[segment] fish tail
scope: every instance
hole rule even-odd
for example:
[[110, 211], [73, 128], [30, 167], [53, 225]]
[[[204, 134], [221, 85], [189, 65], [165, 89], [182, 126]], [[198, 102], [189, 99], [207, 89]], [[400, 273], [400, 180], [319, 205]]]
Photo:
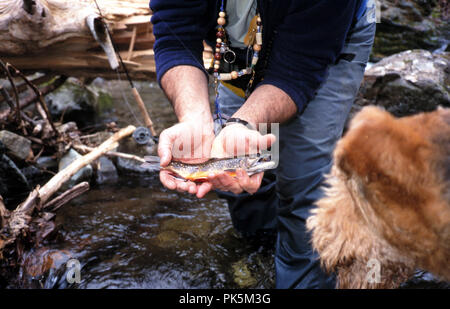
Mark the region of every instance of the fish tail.
[[141, 163], [141, 167], [152, 171], [158, 171], [161, 169], [160, 164], [160, 158], [157, 156], [145, 156], [144, 159], [146, 162], [142, 164]]

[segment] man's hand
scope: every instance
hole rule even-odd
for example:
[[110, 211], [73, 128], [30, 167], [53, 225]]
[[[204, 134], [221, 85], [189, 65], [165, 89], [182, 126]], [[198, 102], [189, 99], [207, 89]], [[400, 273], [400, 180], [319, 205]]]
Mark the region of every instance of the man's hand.
[[[282, 123], [288, 120], [296, 114], [297, 110], [296, 105], [289, 95], [282, 90], [272, 85], [263, 85], [256, 88], [255, 90], [243, 105], [232, 117], [245, 120], [254, 125], [264, 123]], [[259, 132], [249, 129], [243, 125], [239, 124], [232, 124], [223, 129], [219, 136], [215, 139], [211, 153], [211, 157], [223, 157], [237, 155], [243, 155], [255, 153], [268, 148], [275, 142], [275, 136], [271, 134], [262, 136]], [[243, 171], [238, 171], [236, 179], [223, 173], [216, 175], [211, 175], [209, 181], [215, 189], [230, 191], [237, 194], [246, 191], [252, 194], [257, 191], [261, 184], [263, 173], [256, 174], [250, 177]]]
[[[167, 166], [173, 158], [188, 163], [197, 163], [205, 161], [209, 158], [209, 154], [214, 137], [212, 116], [210, 111], [207, 79], [204, 73], [196, 67], [188, 66], [176, 66], [167, 71], [161, 78], [161, 84], [167, 96], [172, 103], [176, 114], [179, 120], [179, 123], [163, 131], [160, 136], [158, 151], [161, 161], [161, 166]], [[198, 185], [192, 182], [186, 182], [175, 178], [166, 171], [160, 171], [160, 180], [168, 189], [195, 194], [199, 197], [203, 197], [210, 189], [211, 185], [206, 184]]]
[[[211, 157], [225, 157], [249, 154], [266, 149], [275, 142], [275, 136], [270, 134], [263, 136], [258, 132], [251, 130], [240, 124], [228, 125], [214, 140], [212, 115], [210, 111], [207, 81], [204, 73], [196, 67], [188, 66], [176, 66], [167, 71], [161, 79], [161, 85], [172, 104], [180, 123], [162, 132], [160, 138], [158, 153], [161, 159], [161, 165], [166, 166], [174, 158], [184, 162], [197, 163], [205, 161]], [[296, 106], [289, 96], [281, 90], [271, 85], [262, 85], [255, 90], [246, 102], [232, 117], [244, 119], [253, 124], [260, 123], [284, 122], [294, 115], [296, 111]], [[245, 191], [253, 193], [260, 187], [263, 173], [249, 177], [244, 171], [238, 171], [236, 179], [222, 173], [218, 175], [211, 175], [208, 182], [198, 185], [193, 182], [178, 180], [165, 171], [160, 171], [160, 178], [163, 185], [172, 190], [194, 194], [201, 198], [214, 188], [239, 193]], [[211, 126], [210, 131], [204, 129]]]
[[[214, 140], [213, 123], [206, 123], [202, 126], [197, 122], [189, 121], [191, 122], [181, 122], [163, 131], [160, 135], [158, 150], [158, 154], [160, 158], [160, 163], [162, 167], [166, 166], [174, 159], [187, 163], [201, 163], [209, 160], [211, 146]], [[171, 190], [177, 190], [180, 192], [188, 192], [191, 194], [197, 194], [198, 197], [203, 197], [207, 192], [211, 190], [211, 184], [206, 183], [199, 185], [193, 182], [181, 180], [174, 177], [167, 171], [162, 170], [160, 173], [160, 181], [166, 187]]]
[[[247, 127], [241, 124], [232, 124], [223, 129], [214, 141], [211, 152], [211, 157], [218, 158], [237, 156], [241, 156], [250, 154], [254, 154], [267, 149], [275, 142], [276, 138], [273, 134], [262, 135], [257, 131], [248, 129]], [[229, 191], [238, 194], [245, 191], [251, 194], [255, 193], [260, 187], [264, 172], [249, 176], [245, 170], [239, 169], [236, 173], [236, 177], [232, 177], [225, 173], [213, 174], [209, 175], [208, 179], [213, 188], [224, 191]]]

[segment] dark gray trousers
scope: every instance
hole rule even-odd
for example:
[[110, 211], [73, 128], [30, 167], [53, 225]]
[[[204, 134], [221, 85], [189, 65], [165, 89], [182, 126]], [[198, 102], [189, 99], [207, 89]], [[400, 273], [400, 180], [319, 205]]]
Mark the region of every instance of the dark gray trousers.
[[[332, 154], [337, 140], [341, 137], [345, 123], [363, 77], [366, 64], [369, 58], [375, 33], [375, 24], [373, 18], [373, 11], [367, 10], [366, 14], [352, 27], [341, 55], [355, 55], [350, 62], [351, 57], [344, 57], [329, 68], [328, 76], [313, 100], [309, 102], [304, 111], [280, 127], [279, 145], [280, 157], [279, 165], [274, 173], [266, 173], [261, 189], [254, 195], [242, 194], [236, 195], [219, 191], [220, 196], [228, 200], [232, 221], [237, 230], [245, 234], [252, 234], [257, 231], [275, 229], [277, 233], [275, 257], [276, 288], [334, 288], [335, 284], [333, 276], [326, 275], [321, 269], [317, 254], [310, 246], [310, 236], [305, 227], [305, 222], [314, 204], [323, 194], [321, 187], [325, 174], [329, 172], [332, 164]], [[244, 99], [236, 95], [224, 86], [219, 86], [219, 102], [223, 113], [231, 115], [244, 103]]]

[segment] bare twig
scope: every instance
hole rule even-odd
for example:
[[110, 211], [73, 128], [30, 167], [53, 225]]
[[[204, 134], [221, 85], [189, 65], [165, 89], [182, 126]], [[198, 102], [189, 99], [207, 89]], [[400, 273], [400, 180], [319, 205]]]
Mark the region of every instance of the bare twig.
[[144, 102], [137, 89], [133, 86], [132, 90], [133, 96], [134, 96], [142, 115], [143, 115], [146, 126], [148, 127], [153, 137], [156, 137], [157, 135], [153, 125], [153, 123], [145, 106]]
[[53, 212], [57, 210], [62, 206], [85, 192], [89, 190], [90, 187], [88, 182], [83, 182], [66, 191], [60, 195], [44, 205], [43, 208], [44, 210]]
[[5, 205], [4, 205], [2, 196], [0, 196], [0, 229], [2, 228], [6, 225], [7, 219], [8, 219], [10, 214], [8, 210], [9, 209], [6, 209]]
[[8, 92], [4, 87], [0, 85], [0, 92], [2, 95], [4, 99], [8, 105], [11, 109], [14, 109], [14, 103], [13, 103], [11, 98]]
[[[11, 98], [7, 90], [0, 85], [0, 92], [7, 103], [10, 107], [10, 110], [14, 110], [15, 108]], [[38, 123], [26, 115], [23, 111], [20, 110], [20, 113], [23, 120], [34, 126], [38, 125], [36, 124]], [[23, 131], [24, 135], [27, 135], [26, 131], [24, 126], [22, 126]], [[20, 127], [21, 125], [19, 122], [18, 126]]]
[[44, 142], [40, 139], [35, 137], [29, 136], [27, 138], [33, 142], [37, 144], [44, 145]]
[[[42, 76], [41, 76], [31, 80], [32, 83], [36, 85], [40, 85], [51, 80], [56, 75], [51, 74], [47, 74]], [[28, 89], [28, 85], [24, 82], [20, 82], [22, 83], [16, 83], [16, 87], [19, 94], [23, 92]], [[10, 96], [13, 95], [14, 95], [14, 93], [13, 89], [9, 89], [6, 87], [8, 92]], [[0, 94], [0, 101], [4, 100], [4, 99]], [[21, 108], [23, 109], [22, 105]]]
[[64, 169], [56, 174], [56, 175], [39, 190], [39, 193], [42, 201], [45, 201], [58, 190], [61, 186], [65, 182], [82, 168], [97, 159], [105, 153], [118, 146], [118, 141], [127, 136], [131, 135], [134, 131], [135, 127], [130, 125], [116, 133], [103, 143], [92, 151], [84, 156], [79, 158], [74, 161]]
[[136, 37], [137, 31], [137, 26], [134, 26], [133, 29], [132, 35], [131, 39], [127, 56], [127, 59], [125, 60], [129, 61], [131, 60], [135, 44]]
[[[40, 91], [43, 97], [49, 93], [52, 92], [58, 88], [63, 84], [64, 84], [67, 79], [67, 76], [61, 76], [57, 79], [51, 84], [45, 87], [41, 90]], [[21, 101], [20, 106], [22, 109], [36, 102], [39, 98], [36, 94], [27, 98], [22, 102]]]
[[[135, 155], [124, 153], [112, 151], [109, 151], [105, 153], [106, 156], [115, 157], [119, 157], [127, 159], [129, 159], [141, 162], [141, 163], [145, 163], [146, 162], [145, 159]], [[95, 149], [95, 148], [90, 147], [83, 145], [82, 145], [76, 144], [78, 145], [73, 145], [73, 148], [82, 152], [89, 152]]]
[[19, 96], [17, 88], [14, 82], [10, 72], [9, 69], [10, 64], [8, 63], [5, 64], [0, 58], [0, 65], [5, 73], [11, 85], [11, 87], [13, 90], [16, 102], [16, 116], [17, 122], [20, 126], [21, 122], [21, 118], [20, 111], [21, 111], [20, 106]]
[[[52, 121], [50, 113], [45, 102], [45, 101], [44, 97], [42, 93], [33, 83], [29, 81], [25, 75], [12, 65], [8, 62], [6, 65], [8, 69], [9, 67], [14, 70], [14, 74], [15, 74], [24, 80], [24, 81], [35, 93], [38, 100], [38, 102], [43, 110], [46, 116], [46, 119], [50, 125], [56, 136], [59, 136], [59, 134], [55, 127], [54, 123]], [[20, 103], [17, 103], [19, 107], [20, 109]]]

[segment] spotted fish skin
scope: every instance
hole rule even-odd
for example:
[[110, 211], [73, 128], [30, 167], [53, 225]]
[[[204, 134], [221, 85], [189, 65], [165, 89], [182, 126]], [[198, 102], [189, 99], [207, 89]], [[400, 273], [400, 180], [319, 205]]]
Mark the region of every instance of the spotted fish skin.
[[[277, 165], [271, 159], [270, 155], [260, 155], [258, 156], [247, 156], [232, 158], [217, 159], [213, 158], [203, 163], [197, 164], [189, 164], [177, 161], [172, 161], [167, 167], [159, 167], [160, 170], [165, 170], [182, 179], [197, 182], [202, 182], [207, 180], [210, 174], [226, 173], [231, 176], [236, 176], [236, 169], [244, 169], [250, 176], [256, 173], [262, 172], [266, 170], [274, 168]], [[149, 166], [159, 162], [159, 157], [145, 157], [146, 163], [143, 164], [144, 168]]]

